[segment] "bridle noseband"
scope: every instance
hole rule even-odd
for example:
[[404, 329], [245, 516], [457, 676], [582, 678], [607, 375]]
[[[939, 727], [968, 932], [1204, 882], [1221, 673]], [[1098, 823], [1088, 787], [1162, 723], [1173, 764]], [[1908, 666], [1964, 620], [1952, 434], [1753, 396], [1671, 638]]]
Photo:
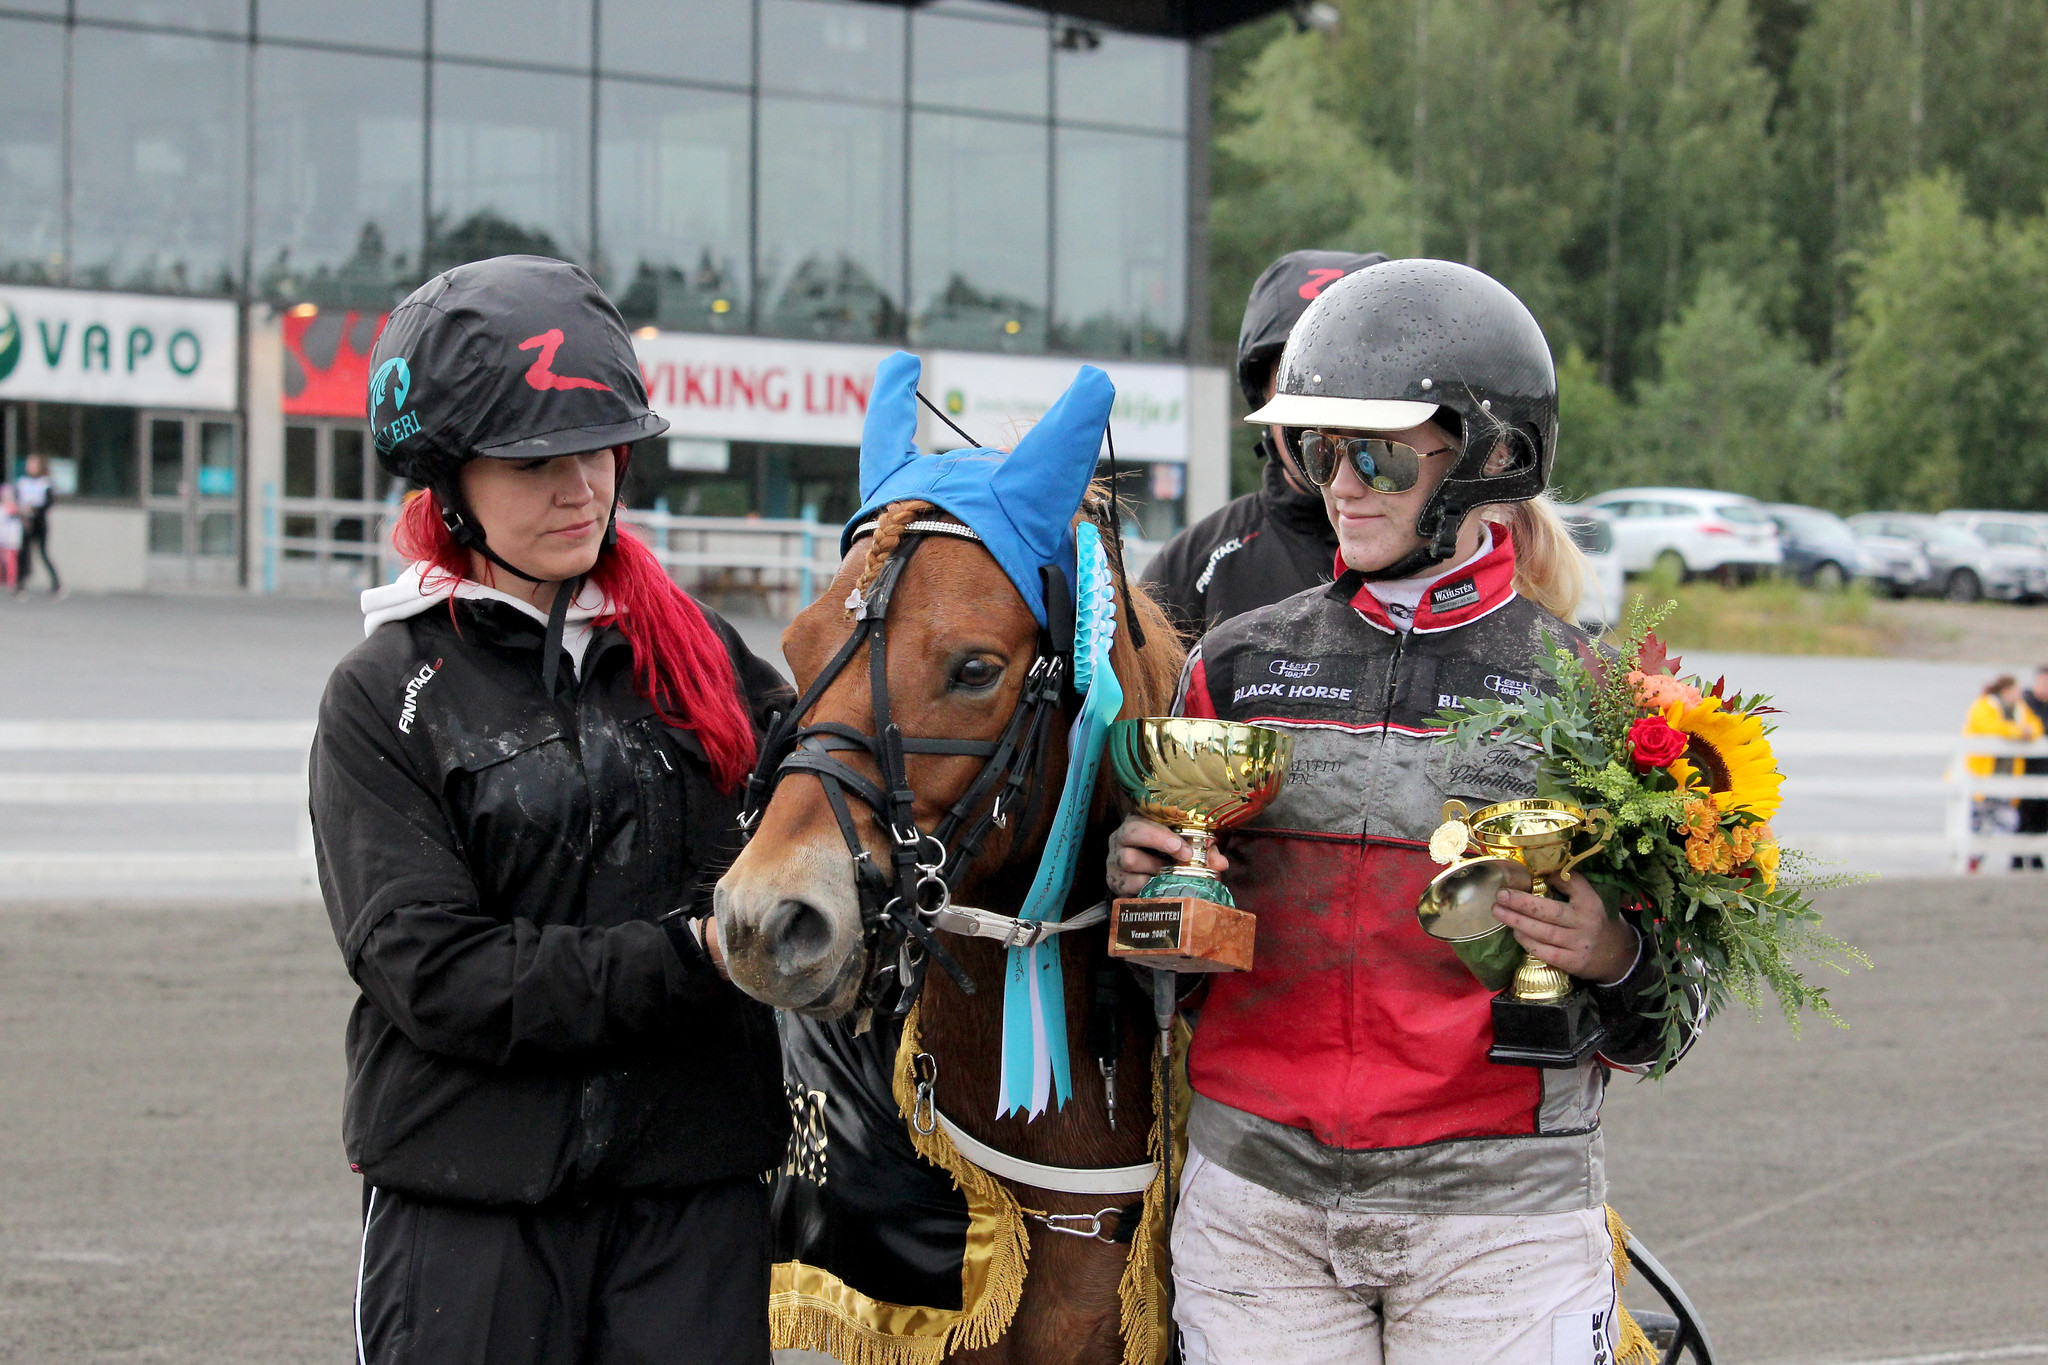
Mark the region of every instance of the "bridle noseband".
[[[892, 719], [887, 674], [887, 623], [892, 596], [912, 555], [929, 534], [981, 541], [964, 524], [936, 519], [911, 521], [867, 593], [848, 597], [856, 628], [788, 712], [774, 720], [750, 777], [740, 824], [749, 839], [783, 777], [805, 772], [819, 780], [853, 861], [860, 902], [866, 968], [856, 1008], [904, 1017], [918, 998], [929, 961], [936, 960], [967, 994], [976, 987], [934, 934], [951, 912], [951, 889], [992, 831], [1020, 819], [1019, 831], [1028, 831], [1037, 815], [1045, 749], [1068, 697], [1072, 663], [1073, 619], [1064, 578], [1056, 567], [1045, 568], [1048, 627], [1040, 629], [1037, 650], [1010, 718], [995, 741], [906, 737]], [[905, 763], [910, 754], [983, 758], [979, 773], [929, 833], [918, 827]], [[864, 642], [868, 645], [873, 733], [838, 722], [800, 723], [846, 669]], [[848, 794], [868, 809], [888, 840], [889, 869], [880, 868], [854, 822]], [[835, 755], [863, 751], [873, 759], [879, 779], [866, 777]], [[855, 530], [855, 541], [879, 524], [869, 523]]]

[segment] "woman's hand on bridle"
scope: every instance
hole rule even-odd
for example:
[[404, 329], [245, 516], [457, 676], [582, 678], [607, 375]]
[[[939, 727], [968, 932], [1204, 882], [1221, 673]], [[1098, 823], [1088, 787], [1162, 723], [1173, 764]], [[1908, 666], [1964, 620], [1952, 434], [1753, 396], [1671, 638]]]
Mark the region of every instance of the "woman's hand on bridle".
[[[1172, 863], [1192, 856], [1192, 846], [1172, 830], [1153, 821], [1134, 815], [1126, 818], [1110, 838], [1106, 871], [1107, 886], [1115, 896], [1135, 896], [1141, 894], [1149, 878]], [[1210, 869], [1220, 874], [1228, 869], [1229, 861], [1212, 845], [1206, 858]]]
[[731, 981], [731, 975], [719, 935], [718, 924], [715, 916], [707, 916], [696, 922], [701, 926], [699, 933], [700, 940], [716, 971], [723, 980]]

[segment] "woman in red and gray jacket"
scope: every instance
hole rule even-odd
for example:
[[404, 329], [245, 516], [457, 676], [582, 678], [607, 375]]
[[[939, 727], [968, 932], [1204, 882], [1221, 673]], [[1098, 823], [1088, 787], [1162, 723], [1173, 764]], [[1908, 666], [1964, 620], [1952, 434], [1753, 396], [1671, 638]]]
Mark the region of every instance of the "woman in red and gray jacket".
[[[1659, 1039], [1642, 994], [1658, 977], [1643, 936], [1581, 877], [1568, 878], [1557, 900], [1503, 891], [1494, 912], [1530, 953], [1590, 985], [1608, 1034], [1602, 1053], [1569, 1070], [1490, 1063], [1490, 994], [1450, 947], [1421, 932], [1414, 907], [1436, 869], [1426, 843], [1449, 797], [1477, 806], [1536, 794], [1531, 757], [1508, 746], [1463, 753], [1440, 742], [1439, 712], [1464, 697], [1514, 697], [1543, 686], [1546, 642], [1584, 639], [1561, 619], [1578, 596], [1579, 555], [1544, 497], [1556, 439], [1555, 378], [1537, 323], [1506, 288], [1461, 264], [1408, 259], [1375, 266], [1332, 284], [1301, 319], [1281, 359], [1275, 399], [1248, 420], [1303, 429], [1304, 469], [1321, 489], [1340, 544], [1335, 581], [1227, 621], [1200, 641], [1183, 678], [1181, 713], [1277, 726], [1296, 738], [1284, 793], [1212, 858], [1240, 905], [1260, 919], [1257, 969], [1212, 978], [1191, 1051], [1190, 1149], [1173, 1243], [1177, 1319], [1187, 1362], [1387, 1361], [1390, 1365], [1539, 1365], [1613, 1359], [1616, 1300], [1598, 1108], [1608, 1069], [1646, 1064]], [[1121, 828], [1109, 854], [1112, 889], [1132, 895], [1181, 843], [1171, 830], [1134, 817]]]

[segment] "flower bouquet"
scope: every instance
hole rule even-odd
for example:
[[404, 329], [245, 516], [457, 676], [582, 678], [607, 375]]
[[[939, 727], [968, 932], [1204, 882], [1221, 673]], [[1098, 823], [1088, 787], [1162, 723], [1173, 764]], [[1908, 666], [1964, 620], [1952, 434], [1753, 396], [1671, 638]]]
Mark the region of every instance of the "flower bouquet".
[[1477, 698], [1445, 712], [1446, 742], [1465, 748], [1504, 741], [1537, 749], [1537, 794], [1608, 811], [1614, 835], [1579, 868], [1615, 903], [1633, 911], [1662, 969], [1662, 1046], [1650, 1074], [1668, 1069], [1705, 1015], [1733, 996], [1754, 1010], [1768, 985], [1795, 1029], [1807, 1011], [1839, 1024], [1824, 986], [1809, 982], [1794, 963], [1801, 959], [1840, 971], [1869, 962], [1851, 945], [1823, 932], [1809, 893], [1856, 880], [1846, 875], [1820, 875], [1804, 855], [1782, 847], [1768, 821], [1781, 805], [1781, 783], [1765, 717], [1776, 713], [1764, 696], [1744, 696], [1684, 675], [1653, 631], [1670, 609], [1652, 610], [1639, 599], [1630, 608], [1617, 658], [1557, 646], [1542, 663], [1555, 685], [1511, 702]]

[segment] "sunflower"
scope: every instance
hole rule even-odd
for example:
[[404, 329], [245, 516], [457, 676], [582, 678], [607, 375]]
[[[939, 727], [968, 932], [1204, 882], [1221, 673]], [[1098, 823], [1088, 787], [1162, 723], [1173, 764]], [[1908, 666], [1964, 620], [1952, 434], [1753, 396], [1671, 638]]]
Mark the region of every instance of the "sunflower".
[[1782, 776], [1776, 771], [1775, 758], [1761, 721], [1756, 716], [1722, 711], [1720, 697], [1706, 697], [1694, 704], [1673, 704], [1662, 709], [1665, 721], [1688, 737], [1686, 754], [1666, 767], [1682, 788], [1703, 789], [1710, 793], [1715, 807], [1723, 813], [1741, 809], [1766, 820], [1780, 808]]

